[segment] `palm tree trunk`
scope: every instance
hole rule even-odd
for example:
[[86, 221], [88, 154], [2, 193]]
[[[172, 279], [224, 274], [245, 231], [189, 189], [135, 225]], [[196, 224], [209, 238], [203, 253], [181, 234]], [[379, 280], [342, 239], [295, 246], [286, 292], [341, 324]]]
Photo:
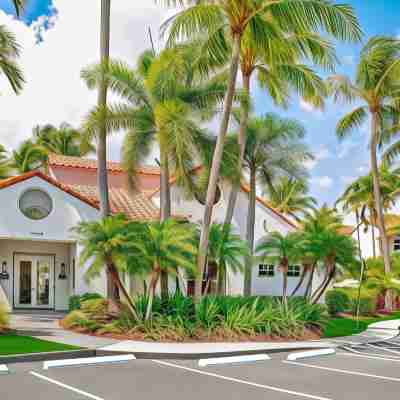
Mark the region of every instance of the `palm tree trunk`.
[[225, 295], [225, 291], [226, 285], [225, 286], [226, 278], [226, 267], [223, 263], [221, 264], [220, 264], [218, 269], [217, 288], [217, 293], [222, 296]]
[[[226, 215], [225, 220], [225, 224], [231, 224], [237, 200], [238, 194], [240, 190], [240, 181], [242, 174], [244, 159], [246, 143], [246, 132], [248, 121], [249, 115], [249, 111], [246, 99], [241, 103], [241, 118], [238, 138], [239, 154], [238, 177], [239, 181], [232, 184], [232, 188], [230, 193]], [[243, 86], [244, 94], [250, 97], [250, 75], [242, 73], [243, 77]]]
[[[372, 135], [370, 148], [371, 158], [371, 170], [373, 179], [375, 208], [377, 215], [377, 223], [380, 235], [384, 264], [385, 274], [389, 274], [391, 271], [391, 266], [388, 240], [386, 232], [380, 186], [380, 180], [378, 163], [377, 158], [377, 150], [378, 132], [379, 128], [378, 123], [378, 117], [377, 112], [373, 111], [372, 114], [372, 120], [371, 124], [372, 130], [371, 135]], [[385, 297], [385, 307], [388, 311], [392, 311], [392, 305], [391, 294], [390, 291]]]
[[282, 272], [283, 272], [283, 302], [286, 306], [287, 304], [287, 293], [288, 279], [287, 274], [288, 270], [287, 266], [285, 266]]
[[197, 275], [195, 283], [195, 301], [198, 302], [200, 300], [202, 291], [202, 281], [203, 273], [206, 261], [210, 227], [211, 226], [212, 214], [219, 175], [220, 166], [222, 158], [225, 140], [229, 125], [230, 116], [232, 108], [240, 59], [241, 34], [233, 34], [233, 46], [229, 80], [227, 93], [225, 98], [223, 114], [219, 133], [214, 153], [213, 158], [207, 192], [206, 202], [202, 224], [202, 229], [200, 238], [197, 265]]
[[304, 264], [302, 273], [298, 283], [293, 291], [292, 290], [291, 297], [292, 297], [295, 295], [302, 286], [304, 282], [308, 271], [310, 271], [310, 265], [308, 264]]
[[157, 264], [153, 270], [151, 280], [149, 286], [148, 293], [148, 301], [145, 318], [146, 321], [150, 320], [152, 313], [152, 307], [155, 294], [156, 286], [158, 281], [160, 269], [158, 265]]
[[336, 273], [336, 265], [334, 265], [330, 267], [331, 270], [327, 278], [324, 283], [319, 292], [313, 300], [313, 304], [317, 304], [320, 299], [325, 292], [335, 275]]
[[305, 298], [310, 298], [312, 290], [312, 285], [314, 276], [317, 263], [318, 262], [314, 262], [311, 268], [309, 280], [306, 289], [305, 294]]
[[[107, 133], [105, 115], [107, 104], [107, 96], [108, 86], [106, 77], [103, 76], [98, 95], [98, 107], [103, 110], [103, 115], [99, 129], [97, 141], [97, 162], [98, 166], [97, 171], [98, 190], [100, 203], [100, 212], [101, 218], [107, 217], [110, 213], [108, 185], [107, 158]], [[110, 54], [110, 9], [111, 7], [110, 0], [101, 0], [101, 26], [100, 43], [101, 61], [102, 65], [106, 66], [109, 60]], [[114, 302], [117, 300], [115, 294], [115, 286], [111, 274], [107, 270], [107, 298]]]
[[[160, 197], [161, 203], [161, 212], [160, 219], [162, 222], [165, 221], [171, 217], [171, 205], [170, 184], [169, 165], [167, 152], [162, 143], [160, 147], [161, 169], [161, 177], [160, 175], [161, 185]], [[161, 271], [161, 296], [164, 300], [167, 298], [169, 293], [168, 274], [166, 271]]]
[[373, 211], [374, 210], [370, 209], [370, 218], [371, 234], [372, 246], [373, 254], [373, 258], [376, 258], [376, 246], [375, 233], [375, 229], [374, 231], [375, 226], [376, 218], [374, 218]]
[[359, 254], [360, 260], [362, 260], [362, 252], [361, 245], [360, 228], [360, 217], [358, 209], [355, 210], [355, 211], [357, 227], [357, 238]]
[[256, 197], [256, 171], [254, 167], [252, 167], [250, 173], [250, 188], [248, 208], [247, 218], [246, 239], [248, 244], [249, 250], [249, 254], [245, 261], [244, 284], [244, 296], [251, 296], [252, 271], [253, 263], [254, 241], [254, 229], [255, 219]]

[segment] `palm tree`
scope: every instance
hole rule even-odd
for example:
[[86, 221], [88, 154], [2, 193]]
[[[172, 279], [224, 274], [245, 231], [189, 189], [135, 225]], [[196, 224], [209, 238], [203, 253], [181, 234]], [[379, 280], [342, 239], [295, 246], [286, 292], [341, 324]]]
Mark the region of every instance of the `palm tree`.
[[51, 153], [67, 156], [78, 157], [82, 157], [96, 150], [93, 145], [83, 142], [83, 137], [81, 132], [67, 123], [62, 123], [59, 128], [57, 128], [51, 125], [38, 126], [34, 128], [34, 137], [37, 143]]
[[4, 75], [8, 81], [12, 88], [15, 93], [19, 94], [22, 89], [25, 80], [22, 72], [16, 61], [20, 54], [20, 47], [17, 42], [14, 34], [7, 30], [6, 26], [0, 25], [0, 75]]
[[21, 12], [24, 8], [26, 4], [27, 0], [12, 0], [12, 2], [15, 8], [17, 16], [20, 16]]
[[283, 275], [283, 288], [282, 295], [284, 304], [287, 304], [287, 274], [289, 266], [299, 262], [301, 255], [301, 249], [302, 235], [298, 233], [290, 233], [287, 235], [283, 235], [278, 232], [272, 232], [266, 236], [256, 248], [256, 253], [260, 255], [260, 259], [264, 262], [266, 262], [279, 265], [281, 271]]
[[41, 168], [47, 168], [47, 161], [48, 157], [47, 152], [44, 148], [34, 143], [30, 140], [26, 140], [20, 144], [18, 148], [12, 152], [10, 163], [11, 168], [19, 174], [21, 174], [40, 169]]
[[124, 215], [120, 214], [115, 216], [109, 216], [98, 221], [92, 222], [81, 222], [74, 230], [77, 236], [79, 242], [83, 248], [80, 258], [80, 262], [82, 267], [87, 263], [91, 263], [85, 273], [85, 277], [88, 281], [100, 275], [105, 269], [108, 276], [112, 278], [115, 292], [111, 299], [119, 299], [120, 294], [123, 296], [134, 318], [138, 321], [138, 317], [133, 303], [119, 276], [119, 271], [123, 272], [128, 271], [132, 275], [149, 271], [145, 269], [142, 264], [134, 264], [130, 263], [129, 258], [130, 254], [135, 250], [132, 246], [132, 230], [129, 225], [128, 221]]
[[315, 258], [323, 263], [323, 268], [325, 272], [325, 276], [320, 286], [315, 291], [311, 297], [312, 303], [317, 303], [325, 292], [338, 272], [339, 267], [345, 269], [352, 265], [357, 264], [358, 247], [353, 239], [349, 236], [340, 234], [336, 230], [326, 229], [322, 229], [318, 231], [308, 232], [306, 240], [310, 249], [310, 253], [314, 254]]
[[267, 186], [266, 191], [268, 194], [268, 200], [271, 206], [283, 214], [289, 215], [299, 222], [301, 221], [301, 216], [309, 215], [309, 212], [315, 209], [317, 202], [315, 198], [308, 195], [308, 188], [307, 183], [303, 180], [296, 179], [292, 177], [282, 176], [278, 182], [271, 186]]
[[[358, 226], [361, 222], [367, 230], [369, 225], [371, 228], [373, 255], [374, 259], [376, 256], [376, 247], [375, 232], [374, 228], [377, 224], [377, 214], [374, 192], [374, 181], [372, 173], [358, 178], [347, 187], [341, 197], [337, 200], [336, 204], [341, 204], [344, 211], [351, 211], [355, 212], [357, 221], [360, 220], [357, 224]], [[382, 202], [382, 207], [385, 212], [394, 205], [399, 193], [400, 171], [397, 169], [390, 169], [387, 163], [382, 163], [379, 169], [380, 179], [380, 191]], [[365, 215], [365, 210], [369, 210], [369, 220]]]
[[130, 272], [129, 265], [136, 269], [138, 265], [142, 270], [151, 270], [151, 277], [148, 289], [149, 296], [145, 320], [150, 320], [152, 309], [152, 305], [157, 285], [162, 271], [166, 272], [173, 275], [177, 274], [176, 266], [188, 273], [193, 274], [196, 270], [195, 266], [196, 248], [195, 244], [196, 232], [195, 226], [187, 223], [183, 224], [172, 219], [168, 219], [164, 221], [159, 221], [142, 223], [138, 222], [131, 222], [129, 228], [131, 236], [131, 251], [129, 255], [128, 272]]
[[231, 225], [213, 223], [210, 230], [209, 247], [208, 261], [214, 262], [217, 264], [218, 268], [217, 290], [219, 295], [224, 295], [226, 290], [225, 286], [228, 269], [232, 271], [235, 274], [244, 270], [244, 259], [248, 256], [249, 250], [246, 241], [242, 240], [239, 234], [235, 234]]
[[4, 179], [8, 178], [11, 174], [11, 168], [7, 151], [4, 146], [0, 145], [0, 179]]
[[[361, 36], [361, 31], [351, 7], [344, 5], [334, 5], [330, 1], [320, 0], [311, 1], [307, 0], [283, 0], [279, 1], [263, 0], [161, 0], [169, 6], [184, 6], [183, 10], [165, 23], [164, 29], [169, 29], [169, 45], [173, 44], [185, 37], [190, 39], [207, 38], [207, 47], [211, 55], [209, 59], [219, 66], [226, 52], [226, 47], [221, 44], [221, 39], [230, 36], [231, 51], [228, 86], [209, 180], [199, 248], [198, 268], [200, 277], [205, 266], [210, 226], [224, 144], [228, 129], [240, 61], [240, 54], [243, 47], [242, 40], [247, 29], [251, 29], [253, 33], [254, 44], [256, 48], [262, 48], [267, 46], [267, 39], [277, 37], [280, 30], [286, 33], [293, 31], [300, 33], [306, 33], [317, 30], [324, 30], [336, 37], [345, 40], [359, 40]], [[199, 279], [196, 283], [196, 299], [201, 296], [201, 282]]]
[[246, 142], [243, 167], [245, 172], [250, 178], [250, 184], [247, 221], [246, 237], [250, 251], [250, 255], [247, 259], [245, 273], [245, 278], [244, 291], [245, 295], [250, 295], [251, 289], [252, 256], [254, 245], [254, 233], [256, 202], [256, 191], [257, 181], [270, 186], [281, 176], [289, 176], [299, 178], [304, 176], [306, 172], [302, 165], [304, 161], [310, 157], [306, 147], [301, 141], [305, 134], [304, 129], [296, 120], [281, 118], [274, 114], [266, 114], [265, 116], [254, 118], [249, 121], [246, 132]]
[[[207, 82], [200, 79], [191, 66], [191, 58], [196, 50], [192, 47], [182, 46], [175, 49], [165, 50], [156, 58], [152, 52], [146, 51], [140, 58], [136, 70], [121, 62], [109, 62], [107, 79], [113, 92], [121, 98], [121, 102], [108, 107], [106, 123], [109, 132], [121, 129], [127, 130], [123, 148], [123, 161], [135, 187], [135, 175], [138, 165], [150, 155], [154, 141], [159, 145], [161, 166], [161, 220], [164, 221], [171, 216], [170, 182], [170, 172], [171, 166], [177, 179], [177, 184], [185, 188], [186, 193], [194, 192], [191, 172], [195, 164], [200, 144], [205, 141], [205, 132], [197, 125], [198, 119], [211, 118], [214, 106], [222, 99], [226, 84], [220, 82], [220, 77]], [[83, 71], [82, 75], [89, 87], [96, 87], [102, 75], [102, 65], [90, 67]], [[85, 129], [89, 142], [96, 129], [99, 113], [97, 108], [87, 118]], [[162, 273], [162, 296], [168, 295], [168, 277]]]
[[384, 273], [381, 271], [375, 271], [371, 274], [368, 274], [367, 283], [367, 288], [377, 291], [381, 295], [385, 298], [387, 297], [387, 293], [393, 293], [400, 294], [400, 280], [398, 279], [398, 275], [392, 272], [388, 274]]
[[344, 76], [334, 76], [328, 79], [328, 83], [335, 100], [343, 100], [348, 103], [363, 103], [341, 119], [337, 126], [337, 135], [340, 139], [344, 139], [354, 130], [360, 127], [370, 118], [370, 157], [375, 207], [377, 218], [377, 223], [381, 239], [383, 256], [385, 261], [385, 272], [389, 273], [391, 268], [388, 242], [384, 219], [382, 197], [380, 187], [380, 177], [377, 156], [377, 148], [386, 141], [385, 134], [388, 124], [398, 119], [399, 108], [398, 95], [400, 80], [399, 76], [400, 70], [400, 41], [389, 37], [375, 36], [369, 40], [362, 50], [357, 70], [355, 82]]

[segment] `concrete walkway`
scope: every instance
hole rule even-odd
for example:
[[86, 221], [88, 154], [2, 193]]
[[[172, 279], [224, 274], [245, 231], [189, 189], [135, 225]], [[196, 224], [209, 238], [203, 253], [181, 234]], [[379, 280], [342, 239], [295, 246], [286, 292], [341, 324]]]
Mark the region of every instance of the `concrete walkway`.
[[66, 314], [44, 311], [38, 311], [14, 311], [11, 315], [10, 328], [17, 331], [17, 334], [31, 336], [40, 339], [60, 343], [91, 349], [95, 349], [117, 343], [117, 340], [97, 337], [72, 332], [65, 330], [59, 325], [59, 322]]

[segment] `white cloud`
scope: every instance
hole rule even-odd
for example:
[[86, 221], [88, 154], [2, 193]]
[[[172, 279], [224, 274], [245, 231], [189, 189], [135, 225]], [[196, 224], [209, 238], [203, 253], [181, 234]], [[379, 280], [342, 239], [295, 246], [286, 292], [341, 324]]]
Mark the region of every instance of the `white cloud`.
[[333, 179], [328, 176], [320, 176], [318, 177], [313, 177], [311, 180], [311, 182], [319, 188], [322, 189], [327, 189], [333, 186]]
[[[20, 141], [29, 137], [33, 126], [46, 123], [59, 124], [65, 120], [78, 126], [87, 112], [96, 103], [96, 93], [88, 91], [80, 76], [81, 69], [91, 63], [99, 61], [99, 40], [100, 2], [96, 0], [79, 1], [79, 8], [76, 1], [66, 0], [52, 0], [58, 12], [57, 16], [50, 19], [40, 18], [31, 28], [0, 11], [0, 24], [5, 24], [14, 32], [23, 48], [22, 56], [20, 62], [25, 74], [27, 82], [21, 95], [17, 96], [13, 94], [4, 78], [0, 78], [0, 107], [1, 111], [0, 132], [0, 142], [10, 148], [15, 147]], [[167, 11], [160, 7], [156, 7], [152, 1], [140, 0], [128, 2], [124, 0], [112, 0], [111, 41], [111, 53], [113, 58], [121, 58], [134, 65], [139, 54], [150, 45], [148, 37], [148, 27], [152, 28], [155, 38], [157, 38], [160, 24], [167, 15]], [[120, 138], [110, 139], [109, 153], [111, 158], [115, 159], [119, 157]], [[51, 29], [43, 30], [44, 24], [49, 24]], [[37, 43], [37, 34], [41, 35], [42, 41]]]
[[314, 169], [320, 161], [331, 157], [332, 155], [330, 151], [327, 146], [321, 146], [314, 154], [314, 159], [312, 160], [307, 160], [304, 164], [307, 169], [310, 170]]

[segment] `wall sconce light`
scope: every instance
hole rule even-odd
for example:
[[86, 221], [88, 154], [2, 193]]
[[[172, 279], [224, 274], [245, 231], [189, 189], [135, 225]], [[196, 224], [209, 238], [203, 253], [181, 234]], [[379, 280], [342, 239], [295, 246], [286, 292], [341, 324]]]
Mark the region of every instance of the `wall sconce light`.
[[0, 274], [0, 279], [4, 280], [8, 280], [9, 278], [9, 274], [7, 270], [7, 262], [5, 261], [3, 261]]
[[60, 279], [58, 280], [63, 280], [67, 279], [66, 269], [66, 265], [65, 263], [61, 263], [61, 270], [58, 278]]

